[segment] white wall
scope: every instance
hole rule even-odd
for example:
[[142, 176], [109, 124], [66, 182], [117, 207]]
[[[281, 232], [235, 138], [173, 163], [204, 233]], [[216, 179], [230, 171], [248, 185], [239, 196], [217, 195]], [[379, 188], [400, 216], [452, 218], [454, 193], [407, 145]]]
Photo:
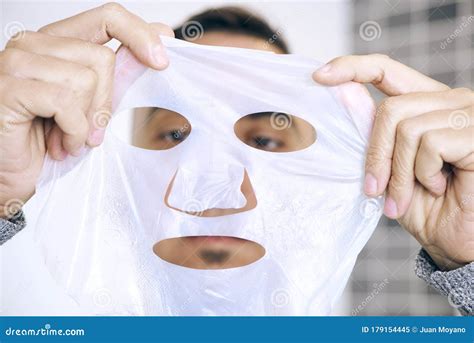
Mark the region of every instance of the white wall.
[[[351, 6], [349, 1], [337, 0], [314, 0], [312, 1], [118, 1], [133, 12], [150, 22], [161, 22], [174, 26], [179, 24], [191, 15], [204, 9], [230, 4], [244, 6], [267, 18], [275, 28], [281, 30], [289, 43], [293, 52], [313, 57], [324, 62], [335, 56], [349, 53], [351, 35], [349, 15]], [[2, 28], [2, 34], [0, 38], [0, 45], [2, 49], [8, 39], [5, 28], [13, 22], [18, 26], [31, 30], [36, 30], [47, 24], [97, 6], [106, 2], [92, 1], [18, 1], [0, 0], [0, 21]]]

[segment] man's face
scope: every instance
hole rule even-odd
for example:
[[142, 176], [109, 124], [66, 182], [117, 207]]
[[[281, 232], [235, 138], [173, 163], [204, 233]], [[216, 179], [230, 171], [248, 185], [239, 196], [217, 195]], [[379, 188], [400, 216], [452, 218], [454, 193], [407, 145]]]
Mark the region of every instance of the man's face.
[[[156, 255], [169, 262], [186, 267], [201, 269], [219, 269], [243, 266], [254, 262], [265, 255], [265, 249], [257, 243], [240, 238], [224, 236], [189, 236], [163, 240], [155, 244], [153, 249]], [[284, 152], [300, 150], [314, 142], [316, 134], [312, 126], [298, 117], [282, 114], [291, 124], [287, 129], [275, 129], [270, 120], [272, 112], [265, 112], [248, 115], [238, 120], [234, 127], [235, 134], [242, 142], [253, 148], [273, 152]], [[185, 140], [192, 130], [191, 125], [186, 118], [178, 113], [166, 109], [152, 108], [141, 108], [135, 110], [133, 129], [133, 145], [146, 149], [157, 150], [164, 150], [172, 148]], [[278, 53], [282, 53], [278, 48], [268, 44], [262, 39], [249, 36], [217, 32], [209, 32], [193, 43], [218, 46], [229, 46], [253, 49], [266, 49]], [[203, 210], [196, 214], [171, 206], [167, 203], [170, 187], [164, 200], [170, 208], [184, 212], [190, 215], [198, 215], [206, 217], [215, 217], [233, 214], [250, 210], [256, 206], [257, 200], [246, 172], [241, 187], [241, 191], [246, 200], [245, 206], [237, 209], [212, 208]]]

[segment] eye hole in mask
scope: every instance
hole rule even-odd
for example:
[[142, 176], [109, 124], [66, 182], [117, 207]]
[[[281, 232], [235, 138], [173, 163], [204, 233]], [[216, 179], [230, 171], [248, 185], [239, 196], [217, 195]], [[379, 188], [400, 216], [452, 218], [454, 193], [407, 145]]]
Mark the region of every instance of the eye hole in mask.
[[262, 258], [265, 254], [265, 249], [258, 243], [248, 240], [240, 238], [228, 236], [187, 236], [185, 237], [171, 238], [160, 241], [154, 245], [153, 250], [156, 255], [167, 262], [184, 267], [196, 269], [227, 269], [245, 266], [255, 262]]
[[133, 145], [143, 149], [154, 150], [165, 150], [173, 148], [185, 140], [191, 132], [191, 125], [187, 119], [182, 115], [176, 112], [166, 109], [151, 107], [137, 108], [133, 110], [133, 133], [131, 139]]
[[245, 144], [253, 148], [270, 152], [291, 152], [301, 150], [308, 147], [316, 141], [316, 131], [312, 125], [305, 120], [294, 115], [287, 114], [282, 112], [259, 112], [246, 115], [238, 120], [234, 126], [234, 131], [237, 137]]

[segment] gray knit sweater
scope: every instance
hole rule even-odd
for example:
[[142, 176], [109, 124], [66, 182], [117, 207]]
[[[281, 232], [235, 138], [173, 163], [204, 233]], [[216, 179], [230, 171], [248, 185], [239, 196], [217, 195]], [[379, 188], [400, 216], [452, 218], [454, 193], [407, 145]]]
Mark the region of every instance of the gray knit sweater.
[[[448, 297], [450, 304], [459, 310], [462, 315], [474, 316], [474, 262], [460, 268], [450, 271], [440, 271], [426, 251], [422, 249], [416, 259], [416, 266], [415, 271], [417, 276], [421, 278], [440, 293]], [[0, 246], [25, 227], [26, 225], [24, 214], [21, 211], [8, 221], [0, 218]]]

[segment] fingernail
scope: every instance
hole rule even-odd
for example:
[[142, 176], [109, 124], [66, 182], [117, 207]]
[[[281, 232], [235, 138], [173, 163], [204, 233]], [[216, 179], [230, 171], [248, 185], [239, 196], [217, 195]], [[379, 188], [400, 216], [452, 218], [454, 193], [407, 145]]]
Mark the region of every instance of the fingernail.
[[391, 218], [397, 218], [398, 214], [398, 210], [396, 202], [389, 196], [388, 196], [385, 201], [384, 210], [385, 215]]
[[102, 143], [104, 138], [105, 130], [101, 129], [95, 129], [89, 133], [88, 142], [89, 144], [93, 146], [97, 146], [101, 144]]
[[378, 185], [377, 180], [371, 173], [367, 173], [365, 177], [364, 188], [364, 190], [365, 194], [370, 195], [375, 195], [377, 192]]
[[331, 65], [329, 64], [327, 64], [317, 70], [317, 73], [329, 73], [330, 69], [331, 71]]
[[165, 68], [168, 64], [168, 58], [166, 52], [164, 48], [161, 44], [153, 46], [153, 47], [151, 51], [151, 56], [155, 64], [158, 68]]

